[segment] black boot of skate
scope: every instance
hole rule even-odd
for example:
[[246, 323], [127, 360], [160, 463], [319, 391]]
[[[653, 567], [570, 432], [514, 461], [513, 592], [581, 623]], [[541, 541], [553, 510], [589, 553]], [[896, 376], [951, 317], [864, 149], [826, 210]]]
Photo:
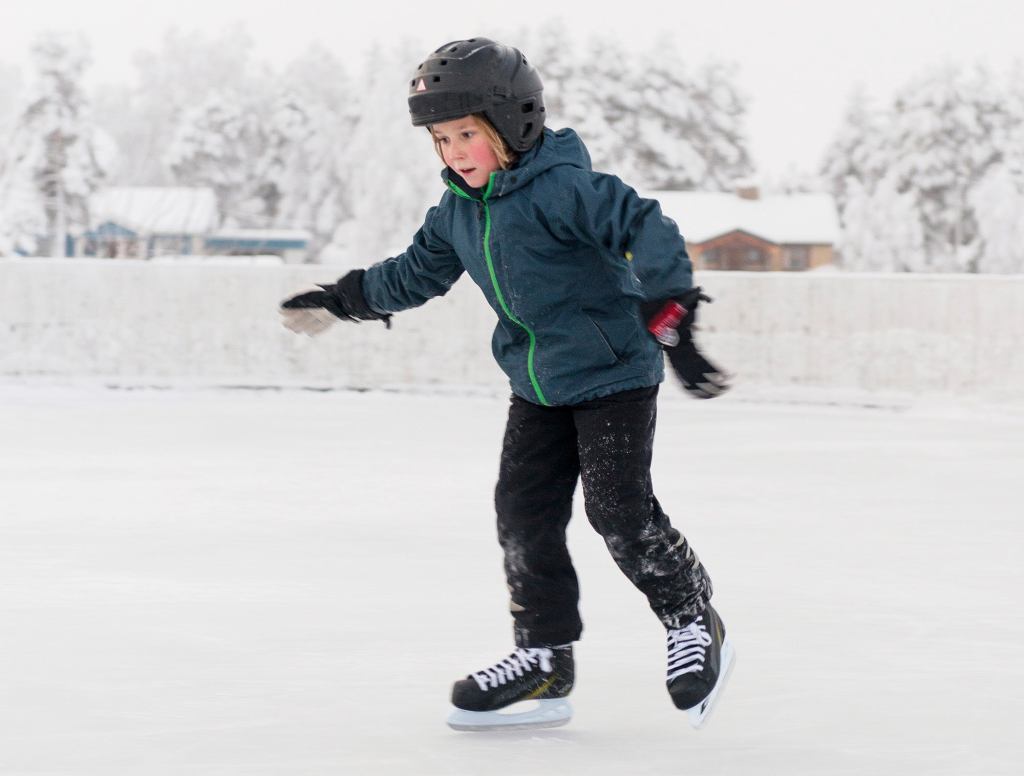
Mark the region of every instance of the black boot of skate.
[[[474, 731], [500, 729], [521, 729], [551, 727], [566, 724], [571, 717], [572, 709], [566, 697], [572, 689], [574, 681], [574, 665], [572, 644], [558, 647], [519, 648], [494, 665], [471, 674], [453, 685], [451, 699], [455, 707], [447, 722], [453, 729]], [[535, 708], [512, 712], [508, 707], [523, 701], [536, 701]]]
[[696, 728], [701, 727], [710, 713], [717, 698], [725, 684], [734, 661], [734, 651], [730, 642], [726, 637], [724, 625], [716, 611], [710, 605], [686, 628], [669, 630], [667, 636], [668, 665], [667, 678], [667, 687], [674, 704], [679, 708], [687, 711], [691, 725]]

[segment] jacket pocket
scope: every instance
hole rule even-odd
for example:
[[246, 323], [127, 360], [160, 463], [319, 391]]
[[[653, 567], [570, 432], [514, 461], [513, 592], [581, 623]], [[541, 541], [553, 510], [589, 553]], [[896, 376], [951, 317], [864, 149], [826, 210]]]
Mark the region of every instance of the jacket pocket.
[[607, 359], [606, 363], [610, 364], [619, 363], [624, 363], [621, 353], [612, 343], [612, 341], [604, 329], [595, 319], [591, 314], [586, 311], [581, 311], [588, 322], [597, 340], [603, 348]]

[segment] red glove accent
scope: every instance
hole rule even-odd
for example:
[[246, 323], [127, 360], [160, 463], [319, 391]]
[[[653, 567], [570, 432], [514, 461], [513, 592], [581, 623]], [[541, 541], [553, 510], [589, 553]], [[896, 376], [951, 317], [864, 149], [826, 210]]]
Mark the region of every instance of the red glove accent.
[[685, 307], [676, 300], [668, 300], [663, 306], [648, 322], [647, 326], [648, 330], [658, 342], [667, 347], [675, 347], [680, 342], [680, 336], [677, 330], [688, 312]]

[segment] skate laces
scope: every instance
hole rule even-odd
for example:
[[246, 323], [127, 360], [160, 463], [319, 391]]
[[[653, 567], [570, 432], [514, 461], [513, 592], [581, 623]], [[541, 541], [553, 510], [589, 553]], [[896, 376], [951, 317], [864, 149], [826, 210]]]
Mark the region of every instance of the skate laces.
[[552, 669], [551, 659], [553, 655], [552, 650], [547, 648], [518, 648], [514, 652], [494, 665], [472, 674], [471, 677], [475, 680], [481, 691], [486, 691], [489, 687], [496, 687], [502, 685], [516, 677], [532, 671], [535, 666], [539, 667], [544, 673], [550, 673]]
[[706, 648], [712, 644], [713, 640], [703, 621], [703, 616], [699, 616], [696, 620], [685, 628], [669, 630], [667, 635], [668, 655], [668, 674], [667, 681], [671, 682], [675, 678], [684, 674], [703, 670], [706, 652]]

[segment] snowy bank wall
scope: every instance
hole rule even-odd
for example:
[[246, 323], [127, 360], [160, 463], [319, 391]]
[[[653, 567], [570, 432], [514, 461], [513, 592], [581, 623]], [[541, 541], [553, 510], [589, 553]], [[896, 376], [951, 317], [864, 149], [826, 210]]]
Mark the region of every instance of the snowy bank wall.
[[[322, 266], [234, 266], [87, 260], [0, 260], [0, 377], [100, 378], [121, 383], [168, 384], [182, 381], [226, 385], [298, 385], [330, 387], [475, 386], [500, 389], [505, 380], [491, 359], [489, 344], [494, 318], [478, 290], [464, 277], [447, 297], [395, 317], [391, 332], [377, 322], [337, 326], [317, 339], [297, 336], [280, 327], [276, 310], [279, 300], [296, 290], [333, 279], [338, 270]], [[1024, 277], [977, 276], [720, 273], [704, 272], [698, 280], [717, 300], [704, 308], [701, 340], [710, 355], [736, 374], [737, 384], [775, 388], [797, 387], [911, 393], [952, 393], [1024, 400]]]

